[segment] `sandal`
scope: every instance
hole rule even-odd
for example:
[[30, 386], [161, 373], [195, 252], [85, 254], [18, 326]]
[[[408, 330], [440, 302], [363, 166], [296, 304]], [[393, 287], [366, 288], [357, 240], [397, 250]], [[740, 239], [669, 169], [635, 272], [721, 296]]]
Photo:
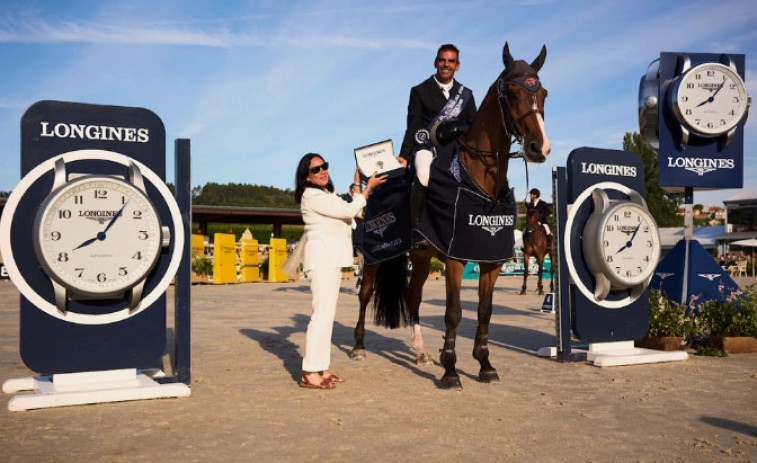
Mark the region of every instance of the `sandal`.
[[343, 383], [346, 381], [345, 380], [341, 378], [330, 372], [329, 371], [329, 376], [325, 377], [323, 377], [324, 382], [328, 382], [334, 384], [339, 383]]
[[298, 383], [300, 387], [314, 389], [333, 389], [337, 386], [333, 383], [324, 379], [319, 383], [313, 383], [307, 378], [306, 374], [302, 373], [301, 382]]

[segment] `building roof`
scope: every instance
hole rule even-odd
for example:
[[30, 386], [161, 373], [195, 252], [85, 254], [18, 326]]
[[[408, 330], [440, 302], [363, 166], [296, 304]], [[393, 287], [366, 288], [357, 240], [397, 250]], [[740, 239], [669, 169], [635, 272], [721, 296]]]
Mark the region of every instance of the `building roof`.
[[757, 189], [743, 189], [733, 196], [728, 198], [723, 201], [725, 205], [733, 204], [748, 203], [752, 203], [757, 204]]

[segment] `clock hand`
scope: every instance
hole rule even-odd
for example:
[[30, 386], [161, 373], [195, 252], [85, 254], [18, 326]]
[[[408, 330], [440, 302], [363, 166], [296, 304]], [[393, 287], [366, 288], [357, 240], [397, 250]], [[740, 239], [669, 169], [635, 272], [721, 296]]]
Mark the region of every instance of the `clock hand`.
[[95, 237], [87, 240], [81, 243], [80, 245], [73, 249], [74, 250], [87, 246], [92, 243], [98, 240], [100, 233], [97, 234], [99, 235]]
[[711, 96], [710, 99], [713, 100], [715, 96], [721, 90], [725, 84], [725, 80], [715, 91]]
[[110, 221], [106, 227], [103, 231], [103, 233], [106, 233], [112, 226], [121, 215], [125, 207], [128, 203], [127, 201], [127, 203], [123, 205], [121, 209], [118, 212]]
[[629, 239], [616, 253], [619, 253], [627, 248], [633, 247], [632, 246], [632, 242], [633, 240], [640, 228], [641, 223], [639, 223], [631, 235]]
[[714, 100], [715, 95], [722, 89], [725, 83], [724, 81], [714, 92], [712, 95], [696, 106], [697, 107], [699, 107], [707, 103], [713, 102]]
[[92, 243], [98, 240], [105, 240], [106, 236], [106, 233], [112, 226], [121, 215], [125, 207], [128, 202], [123, 205], [121, 209], [113, 217], [108, 224], [105, 229], [97, 234], [96, 237], [86, 240], [79, 245], [74, 250], [87, 246]]

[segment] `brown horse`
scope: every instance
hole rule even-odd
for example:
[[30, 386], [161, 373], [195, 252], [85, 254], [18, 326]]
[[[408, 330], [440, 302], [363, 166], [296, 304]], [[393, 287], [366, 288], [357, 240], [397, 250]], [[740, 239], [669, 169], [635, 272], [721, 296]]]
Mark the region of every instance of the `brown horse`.
[[[550, 144], [545, 132], [543, 119], [544, 103], [547, 93], [538, 80], [537, 73], [546, 59], [546, 46], [531, 64], [513, 59], [506, 42], [503, 49], [504, 69], [489, 89], [468, 132], [459, 143], [460, 158], [468, 174], [489, 197], [496, 198], [508, 187], [507, 174], [512, 139], [520, 142], [527, 162], [545, 162], [550, 150]], [[413, 327], [412, 345], [416, 351], [419, 364], [431, 362], [419, 330], [419, 306], [422, 299], [422, 288], [428, 276], [431, 257], [439, 253], [435, 250], [423, 250], [413, 249], [410, 253], [412, 272], [409, 286], [406, 291], [395, 289], [402, 287], [402, 283], [376, 284], [376, 311], [393, 310], [394, 316], [381, 315], [376, 317], [397, 324], [408, 318]], [[462, 317], [460, 298], [464, 261], [443, 256], [446, 265], [445, 278], [446, 287], [445, 340], [440, 360], [445, 369], [440, 386], [446, 389], [458, 389], [462, 387], [456, 369], [455, 345], [458, 326]], [[479, 379], [484, 382], [499, 381], [498, 374], [488, 360], [488, 346], [489, 326], [492, 310], [492, 294], [502, 263], [485, 263], [480, 263], [478, 317], [473, 356], [481, 365]], [[355, 331], [355, 347], [352, 354], [353, 358], [362, 358], [365, 354], [363, 339], [366, 307], [374, 289], [374, 282], [385, 270], [380, 267], [394, 268], [386, 273], [405, 275], [404, 256], [398, 259], [365, 268], [359, 295], [360, 303], [360, 315]], [[404, 301], [394, 304], [389, 300], [393, 297], [405, 297]]]
[[553, 282], [553, 267], [554, 263], [552, 253], [552, 247], [549, 242], [547, 234], [543, 226], [539, 221], [539, 212], [532, 207], [527, 209], [526, 218], [526, 228], [523, 237], [524, 276], [521, 290], [519, 294], [524, 295], [526, 291], [530, 257], [534, 257], [538, 266], [537, 277], [538, 275], [537, 294], [542, 295], [544, 294], [542, 282], [543, 264], [545, 256], [549, 254], [551, 263], [550, 270], [550, 290], [554, 291]]

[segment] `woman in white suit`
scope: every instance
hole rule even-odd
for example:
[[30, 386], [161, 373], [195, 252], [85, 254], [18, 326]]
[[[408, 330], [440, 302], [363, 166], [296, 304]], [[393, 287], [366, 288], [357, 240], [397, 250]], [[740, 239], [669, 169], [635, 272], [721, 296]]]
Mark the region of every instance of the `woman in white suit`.
[[[315, 389], [330, 389], [345, 381], [329, 371], [332, 333], [341, 281], [341, 268], [353, 266], [353, 251], [351, 235], [351, 221], [365, 206], [372, 189], [386, 181], [386, 177], [378, 177], [374, 174], [368, 181], [365, 189], [353, 193], [352, 202], [347, 202], [334, 193], [334, 188], [328, 174], [328, 165], [319, 154], [308, 153], [300, 161], [296, 172], [294, 197], [301, 205], [301, 211], [305, 225], [303, 238], [298, 247], [303, 246], [303, 271], [310, 281], [312, 297], [312, 312], [306, 335], [305, 355], [303, 359], [300, 386]], [[355, 183], [360, 184], [357, 171]]]

